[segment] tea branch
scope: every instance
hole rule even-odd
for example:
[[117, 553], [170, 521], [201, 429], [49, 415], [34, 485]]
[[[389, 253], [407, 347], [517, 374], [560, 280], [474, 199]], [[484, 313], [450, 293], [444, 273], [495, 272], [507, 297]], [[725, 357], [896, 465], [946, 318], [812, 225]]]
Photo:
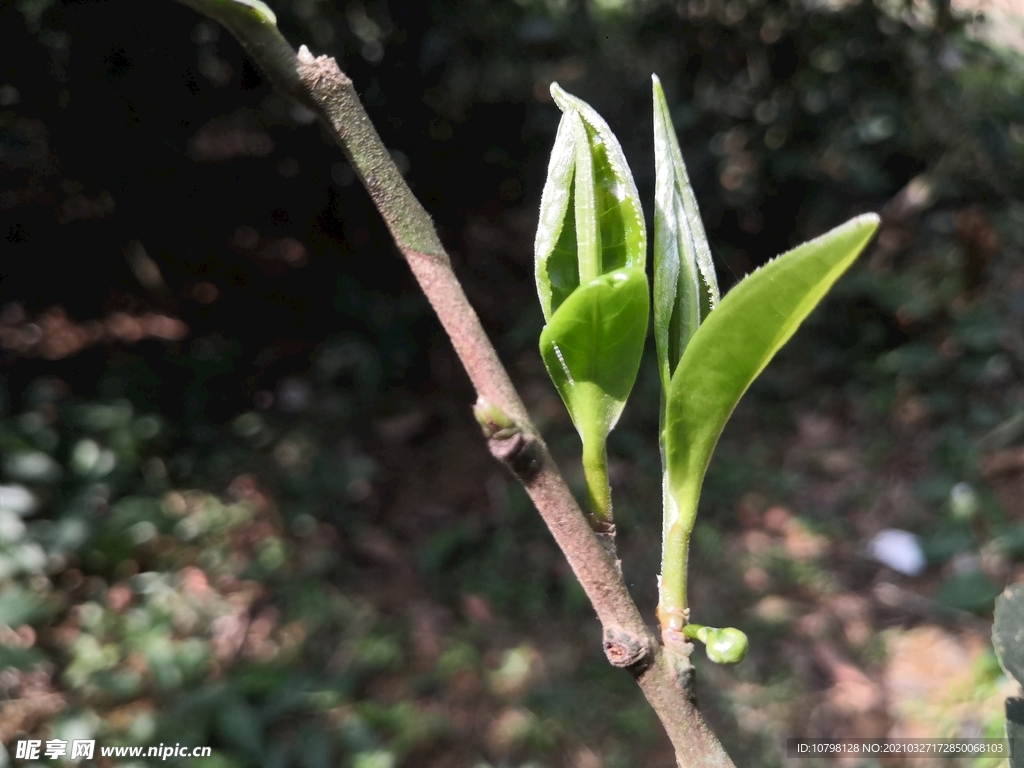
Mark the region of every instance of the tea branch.
[[430, 219], [393, 162], [361, 104], [352, 83], [329, 56], [314, 57], [304, 45], [296, 53], [277, 29], [274, 14], [260, 0], [177, 0], [220, 23], [234, 35], [279, 91], [314, 112], [343, 150], [386, 223], [396, 243], [444, 327], [479, 396], [477, 415], [487, 411], [500, 426], [487, 436], [492, 454], [507, 464], [524, 485], [594, 607], [604, 631], [604, 648], [610, 663], [632, 673], [667, 731], [680, 766], [687, 768], [728, 768], [734, 765], [697, 710], [692, 683], [693, 669], [686, 654], [692, 646], [668, 653], [643, 620], [624, 583], [614, 558], [601, 546], [562, 477], [466, 297]]

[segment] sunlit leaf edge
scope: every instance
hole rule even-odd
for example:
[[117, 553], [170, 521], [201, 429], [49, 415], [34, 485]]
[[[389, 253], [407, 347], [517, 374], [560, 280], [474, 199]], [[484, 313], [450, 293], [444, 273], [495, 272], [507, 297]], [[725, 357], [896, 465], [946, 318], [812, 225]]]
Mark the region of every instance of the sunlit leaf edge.
[[[853, 263], [877, 229], [879, 218], [873, 214], [864, 214], [772, 260], [749, 275], [724, 297], [716, 310], [709, 315], [689, 344], [671, 381], [668, 395], [664, 440], [666, 447], [669, 490], [679, 501], [679, 513], [691, 518], [695, 513], [696, 497], [714, 449], [728, 419], [743, 394], [838, 279]], [[761, 311], [755, 306], [766, 282], [773, 284], [781, 271], [796, 267], [801, 260], [825, 260], [820, 277], [807, 286], [786, 318], [779, 324], [757, 360], [748, 363], [739, 380], [730, 383], [728, 372], [717, 369], [709, 360], [723, 355], [735, 357], [735, 351], [727, 342], [738, 321], [749, 321], [751, 312]], [[832, 249], [838, 252], [830, 257], [825, 251]], [[693, 406], [695, 397], [701, 402]]]

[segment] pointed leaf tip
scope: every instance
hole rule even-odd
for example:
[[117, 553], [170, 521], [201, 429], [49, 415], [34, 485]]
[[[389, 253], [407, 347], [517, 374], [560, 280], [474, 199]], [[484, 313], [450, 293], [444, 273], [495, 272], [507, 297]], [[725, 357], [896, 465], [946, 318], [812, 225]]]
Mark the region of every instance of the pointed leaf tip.
[[670, 379], [686, 347], [701, 323], [719, 302], [719, 291], [711, 254], [695, 195], [690, 183], [666, 99], [659, 78], [652, 74], [655, 162], [656, 167], [654, 251], [654, 310], [657, 353], [663, 390], [667, 392]]
[[636, 186], [620, 145], [607, 124], [590, 105], [565, 91], [555, 81], [549, 87], [553, 98], [563, 113], [552, 150], [542, 197], [535, 247], [535, 269], [538, 292], [545, 318], [549, 321], [562, 302], [579, 286], [598, 276], [617, 270], [646, 267], [646, 228]]

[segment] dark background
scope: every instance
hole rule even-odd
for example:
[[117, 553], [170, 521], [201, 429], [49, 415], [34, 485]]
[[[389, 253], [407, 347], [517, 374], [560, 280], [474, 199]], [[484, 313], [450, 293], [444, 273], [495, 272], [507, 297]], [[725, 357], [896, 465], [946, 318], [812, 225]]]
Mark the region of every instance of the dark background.
[[[307, 115], [275, 94], [230, 36], [177, 3], [17, 1], [0, 4], [0, 445], [5, 483], [32, 491], [32, 512], [0, 500], [0, 584], [1, 738], [89, 733], [102, 745], [176, 742], [215, 747], [209, 765], [612, 766], [672, 764], [663, 735], [632, 682], [604, 666], [591, 611], [525, 497], [489, 458], [469, 410], [474, 394], [442, 332], [340, 151]], [[284, 0], [273, 5], [288, 40], [337, 57], [414, 190], [433, 217], [468, 294], [577, 491], [579, 443], [535, 351], [542, 321], [533, 286], [532, 242], [539, 196], [559, 114], [547, 93], [552, 79], [594, 105], [621, 140], [649, 214], [653, 190], [650, 73], [662, 78], [724, 288], [768, 258], [865, 210], [884, 214], [879, 239], [741, 404], [712, 466], [695, 541], [694, 608], [707, 624], [741, 626], [752, 638], [751, 658], [733, 670], [701, 664], [702, 703], [737, 761], [778, 765], [785, 736], [1001, 734], [1000, 673], [986, 642], [992, 597], [1016, 575], [1024, 540], [1018, 489], [1024, 363], [1021, 176], [1024, 151], [1024, 70], [1019, 52], [987, 37], [1020, 21], [927, 3], [623, 2], [328, 2]], [[648, 615], [653, 609], [659, 540], [658, 382], [649, 359], [611, 446], [613, 483], [627, 578]], [[913, 579], [865, 558], [868, 540], [890, 526], [920, 533], [929, 568]]]

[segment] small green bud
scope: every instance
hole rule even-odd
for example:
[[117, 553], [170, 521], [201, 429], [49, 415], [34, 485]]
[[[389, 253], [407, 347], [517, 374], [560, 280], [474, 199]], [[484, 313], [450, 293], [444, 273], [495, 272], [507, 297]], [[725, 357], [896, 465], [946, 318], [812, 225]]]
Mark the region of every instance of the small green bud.
[[481, 396], [473, 408], [475, 418], [480, 425], [487, 439], [507, 439], [520, 431], [517, 424], [500, 408]]
[[737, 629], [729, 627], [716, 630], [710, 628], [705, 634], [706, 651], [709, 659], [720, 664], [733, 664], [741, 662], [746, 654], [748, 647], [748, 640], [746, 634]]
[[685, 636], [691, 639], [696, 639], [705, 644], [708, 658], [719, 664], [733, 664], [741, 662], [746, 654], [748, 647], [748, 640], [744, 632], [734, 628], [725, 628], [721, 629], [695, 624], [688, 624], [682, 629]]

